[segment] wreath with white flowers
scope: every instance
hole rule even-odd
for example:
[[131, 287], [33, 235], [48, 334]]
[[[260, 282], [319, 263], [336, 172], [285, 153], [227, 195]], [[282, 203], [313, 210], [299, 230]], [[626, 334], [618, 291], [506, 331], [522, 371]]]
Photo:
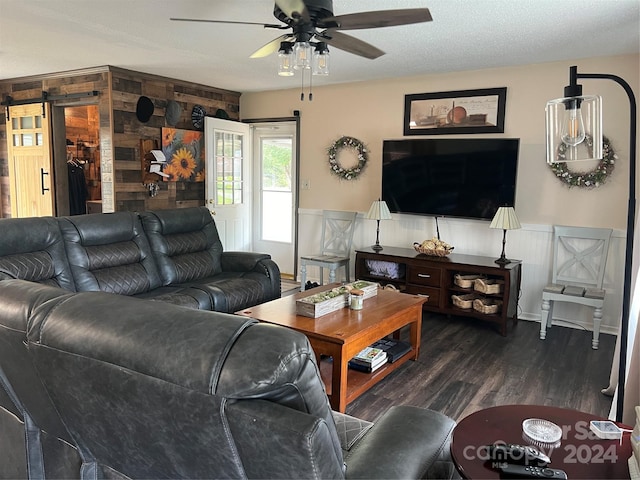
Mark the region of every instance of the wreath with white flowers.
[[[354, 180], [361, 174], [368, 160], [368, 152], [364, 144], [358, 139], [348, 136], [342, 136], [329, 147], [328, 154], [330, 168], [332, 173], [341, 178], [347, 180]], [[351, 149], [356, 152], [357, 158], [357, 164], [348, 168], [343, 167], [337, 160], [338, 152], [345, 148]]]
[[[570, 188], [575, 186], [589, 189], [598, 187], [604, 183], [614, 170], [615, 160], [618, 158], [607, 137], [603, 136], [603, 149], [602, 158], [598, 164], [593, 170], [586, 172], [573, 172], [568, 169], [566, 162], [553, 163], [549, 166], [556, 176], [558, 178]], [[557, 160], [565, 159], [567, 146], [562, 142], [557, 151]], [[588, 148], [592, 149], [593, 145], [593, 137], [587, 136], [585, 140]]]

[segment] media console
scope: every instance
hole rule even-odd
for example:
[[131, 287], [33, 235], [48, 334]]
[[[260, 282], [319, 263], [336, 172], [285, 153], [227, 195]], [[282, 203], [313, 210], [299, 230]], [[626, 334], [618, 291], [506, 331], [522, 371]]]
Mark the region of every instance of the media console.
[[[517, 321], [519, 295], [521, 280], [521, 260], [512, 260], [510, 264], [502, 265], [494, 263], [496, 258], [452, 253], [445, 257], [427, 256], [409, 248], [386, 247], [378, 253], [370, 248], [356, 249], [356, 258], [355, 271], [356, 279], [374, 281], [383, 285], [392, 284], [402, 292], [428, 296], [428, 300], [423, 304], [423, 309], [444, 314], [470, 317], [498, 324], [502, 335], [506, 336], [508, 318], [513, 319], [514, 326]], [[467, 296], [472, 293], [476, 294], [481, 300], [500, 302], [500, 309], [495, 313], [483, 313], [472, 308], [461, 308], [455, 305], [452, 296]], [[493, 282], [501, 284], [501, 291], [497, 293], [483, 293], [476, 291], [472, 286], [464, 289], [454, 282], [456, 275], [465, 276], [480, 275], [489, 283]]]

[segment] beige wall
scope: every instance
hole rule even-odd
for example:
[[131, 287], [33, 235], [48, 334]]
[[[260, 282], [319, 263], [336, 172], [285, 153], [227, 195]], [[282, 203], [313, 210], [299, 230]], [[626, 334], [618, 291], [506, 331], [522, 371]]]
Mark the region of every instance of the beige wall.
[[[521, 222], [540, 224], [560, 224], [609, 227], [625, 229], [628, 176], [628, 104], [626, 94], [615, 82], [600, 80], [583, 80], [584, 94], [601, 94], [604, 105], [604, 129], [620, 159], [613, 174], [605, 186], [589, 191], [577, 188], [567, 189], [551, 172], [545, 162], [544, 107], [548, 100], [562, 96], [564, 87], [568, 82], [568, 66], [577, 64], [579, 72], [615, 74], [625, 79], [639, 95], [639, 56], [633, 55], [574, 61], [403, 78], [314, 88], [313, 102], [299, 101], [299, 90], [287, 90], [245, 94], [241, 95], [240, 110], [242, 118], [291, 117], [293, 110], [299, 110], [301, 117], [301, 155], [300, 178], [310, 180], [310, 190], [300, 190], [300, 207], [310, 209], [332, 209], [366, 211], [371, 203], [381, 193], [381, 152], [383, 139], [403, 138], [404, 94], [484, 88], [507, 86], [507, 97], [504, 134], [483, 136], [516, 137], [521, 139], [517, 188], [516, 209]], [[369, 162], [362, 176], [357, 181], [342, 181], [329, 172], [326, 151], [329, 145], [342, 135], [350, 135], [364, 142], [370, 150]], [[345, 151], [340, 159], [347, 166], [354, 159]], [[585, 164], [579, 169], [590, 170], [593, 166]], [[452, 138], [464, 138], [458, 134]]]
[[[551, 276], [552, 224], [614, 228], [605, 277], [606, 296], [602, 329], [605, 333], [617, 333], [621, 311], [628, 187], [629, 131], [629, 109], [626, 93], [616, 82], [601, 80], [583, 80], [584, 94], [598, 94], [603, 96], [605, 133], [619, 157], [615, 170], [606, 184], [596, 189], [567, 188], [551, 172], [545, 161], [544, 107], [547, 101], [562, 96], [564, 87], [568, 82], [569, 66], [577, 64], [580, 72], [615, 74], [625, 79], [639, 97], [639, 56], [631, 55], [517, 67], [402, 78], [315, 88], [313, 102], [299, 101], [299, 89], [243, 94], [240, 100], [241, 118], [289, 117], [295, 109], [301, 113], [301, 155], [300, 178], [310, 180], [310, 190], [300, 190], [299, 254], [314, 253], [320, 233], [321, 210], [325, 208], [366, 212], [370, 203], [381, 194], [381, 156], [382, 140], [403, 138], [404, 94], [484, 88], [507, 87], [505, 133], [486, 136], [521, 138], [517, 187], [516, 210], [523, 228], [508, 233], [506, 255], [523, 261], [523, 271], [519, 315], [521, 319], [540, 320], [541, 290]], [[499, 257], [503, 232], [488, 228], [487, 221], [448, 218], [439, 220], [440, 237], [453, 245], [458, 253]], [[369, 162], [362, 176], [356, 181], [339, 180], [329, 172], [326, 150], [341, 135], [350, 135], [364, 142], [370, 150]], [[393, 220], [381, 222], [380, 242], [384, 245], [411, 248], [412, 243], [436, 235], [434, 218], [395, 214]], [[592, 324], [591, 309], [571, 305], [554, 310], [555, 318], [590, 328]], [[354, 238], [354, 249], [371, 245], [375, 239], [375, 222], [363, 219], [360, 214]], [[346, 165], [353, 160], [347, 151], [340, 161]], [[574, 169], [589, 170], [595, 165], [582, 164]], [[318, 272], [308, 271], [308, 279], [318, 279]], [[461, 134], [450, 138], [465, 138]]]

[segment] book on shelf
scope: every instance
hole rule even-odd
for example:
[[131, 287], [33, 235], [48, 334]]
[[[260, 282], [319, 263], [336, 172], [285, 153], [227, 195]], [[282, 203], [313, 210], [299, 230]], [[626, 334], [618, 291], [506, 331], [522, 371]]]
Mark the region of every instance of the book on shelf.
[[360, 351], [353, 359], [368, 364], [372, 363], [376, 361], [380, 361], [381, 358], [386, 360], [386, 353], [383, 349], [370, 346]]
[[412, 350], [412, 347], [410, 343], [403, 341], [384, 338], [376, 342], [372, 346], [375, 348], [379, 348], [383, 350], [387, 353], [387, 359], [390, 364], [394, 362]]
[[354, 359], [351, 359], [348, 363], [349, 368], [360, 371], [370, 373], [376, 371], [387, 363], [386, 355], [382, 357], [374, 362], [370, 363], [365, 362]]

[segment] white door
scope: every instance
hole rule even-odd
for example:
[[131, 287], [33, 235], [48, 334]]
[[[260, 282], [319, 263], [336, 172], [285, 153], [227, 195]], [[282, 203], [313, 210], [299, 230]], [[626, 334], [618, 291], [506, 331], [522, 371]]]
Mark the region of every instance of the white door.
[[253, 246], [256, 251], [268, 253], [278, 265], [283, 277], [295, 278], [295, 240], [297, 181], [296, 166], [297, 168], [296, 121], [252, 123], [254, 170]]
[[213, 214], [220, 238], [225, 251], [253, 251], [251, 241], [251, 202], [252, 198], [250, 126], [241, 122], [205, 117], [206, 186], [206, 205]]

